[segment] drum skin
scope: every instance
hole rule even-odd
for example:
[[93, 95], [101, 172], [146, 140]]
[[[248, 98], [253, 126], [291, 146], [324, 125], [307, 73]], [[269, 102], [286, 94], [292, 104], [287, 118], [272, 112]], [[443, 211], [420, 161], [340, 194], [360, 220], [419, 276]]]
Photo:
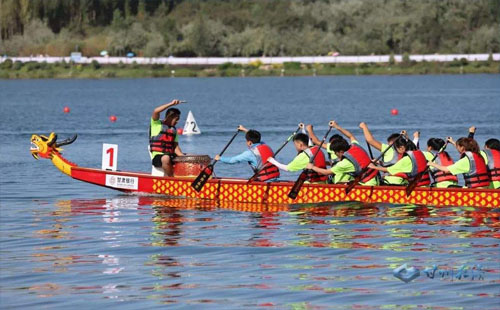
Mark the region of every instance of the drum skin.
[[174, 163], [174, 176], [187, 176], [191, 177], [199, 175], [203, 168], [210, 164], [211, 158], [207, 155], [187, 155], [175, 157], [173, 161]]

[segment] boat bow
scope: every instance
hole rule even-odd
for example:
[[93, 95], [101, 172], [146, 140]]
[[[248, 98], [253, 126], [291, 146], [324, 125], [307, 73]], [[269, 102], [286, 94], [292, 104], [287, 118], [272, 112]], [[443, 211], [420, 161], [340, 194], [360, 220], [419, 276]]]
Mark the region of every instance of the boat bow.
[[72, 137], [57, 143], [57, 135], [53, 131], [48, 137], [43, 135], [38, 135], [34, 134], [31, 138], [31, 146], [30, 151], [33, 157], [38, 160], [40, 158], [51, 159], [52, 162], [59, 170], [67, 175], [71, 176], [71, 168], [77, 166], [76, 164], [71, 162], [64, 158], [61, 154], [62, 149], [61, 146], [71, 144], [76, 140], [77, 136], [76, 134]]

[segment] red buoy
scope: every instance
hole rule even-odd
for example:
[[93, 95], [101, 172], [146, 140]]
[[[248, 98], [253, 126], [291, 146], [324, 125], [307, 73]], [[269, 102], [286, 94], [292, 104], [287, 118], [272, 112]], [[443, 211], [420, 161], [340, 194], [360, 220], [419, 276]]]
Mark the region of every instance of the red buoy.
[[396, 109], [392, 109], [391, 112], [391, 114], [395, 116], [396, 115], [398, 115], [399, 111]]
[[110, 121], [112, 122], [116, 122], [117, 118], [115, 115], [111, 115], [109, 118]]
[[182, 135], [183, 133], [183, 128], [177, 128], [177, 134]]
[[63, 112], [67, 114], [68, 113], [70, 112], [70, 108], [66, 106], [65, 106], [63, 110]]

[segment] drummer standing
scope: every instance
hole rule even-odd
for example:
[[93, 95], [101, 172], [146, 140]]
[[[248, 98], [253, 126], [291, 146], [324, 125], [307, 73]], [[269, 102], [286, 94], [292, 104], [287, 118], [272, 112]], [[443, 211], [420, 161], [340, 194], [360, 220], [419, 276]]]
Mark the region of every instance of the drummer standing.
[[[184, 154], [181, 150], [178, 144], [178, 138], [177, 131], [175, 126], [179, 121], [181, 113], [179, 109], [172, 107], [179, 104], [180, 100], [174, 100], [169, 103], [156, 107], [153, 112], [150, 124], [150, 151], [152, 155], [152, 165], [159, 168], [163, 168], [166, 176], [173, 176], [173, 159], [177, 156], [183, 156]], [[164, 111], [166, 109], [164, 120], [160, 120], [160, 113]]]

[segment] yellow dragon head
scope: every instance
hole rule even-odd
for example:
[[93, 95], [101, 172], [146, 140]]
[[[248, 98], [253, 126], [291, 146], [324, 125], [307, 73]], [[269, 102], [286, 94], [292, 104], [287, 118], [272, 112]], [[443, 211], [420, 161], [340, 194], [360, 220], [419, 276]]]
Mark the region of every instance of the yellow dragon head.
[[51, 159], [54, 152], [59, 152], [63, 150], [59, 146], [70, 144], [76, 140], [77, 136], [76, 134], [71, 138], [60, 142], [56, 142], [57, 140], [57, 136], [53, 131], [48, 137], [43, 135], [32, 135], [31, 140], [31, 146], [30, 151], [33, 157], [37, 159], [40, 157], [44, 158]]

